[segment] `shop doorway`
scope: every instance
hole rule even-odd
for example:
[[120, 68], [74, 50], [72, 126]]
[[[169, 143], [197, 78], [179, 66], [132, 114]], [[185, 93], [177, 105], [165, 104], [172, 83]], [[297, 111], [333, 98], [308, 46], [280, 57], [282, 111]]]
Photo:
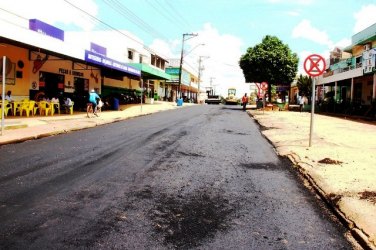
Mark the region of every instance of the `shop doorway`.
[[75, 77], [74, 80], [74, 89], [75, 89], [72, 99], [75, 103], [75, 105], [74, 105], [77, 110], [84, 110], [86, 109], [86, 105], [88, 101], [89, 84], [89, 80], [84, 78]]
[[65, 79], [64, 75], [56, 74], [48, 72], [40, 72], [39, 77], [39, 91], [43, 92], [45, 96], [45, 98], [49, 98], [50, 99], [53, 97], [61, 97], [63, 93], [64, 89], [64, 85]]

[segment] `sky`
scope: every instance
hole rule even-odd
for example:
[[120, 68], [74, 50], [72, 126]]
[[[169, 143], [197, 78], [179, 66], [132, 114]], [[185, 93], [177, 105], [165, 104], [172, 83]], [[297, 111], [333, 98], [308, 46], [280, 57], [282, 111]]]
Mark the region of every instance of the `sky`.
[[266, 35], [276, 36], [294, 52], [299, 56], [299, 73], [305, 74], [302, 63], [309, 54], [319, 54], [328, 59], [329, 52], [336, 47], [344, 48], [350, 45], [352, 36], [376, 22], [376, 0], [218, 0], [53, 0], [0, 0], [0, 11], [5, 9], [24, 18], [36, 18], [67, 31], [82, 31], [107, 30], [113, 29], [130, 32], [143, 41], [146, 46], [152, 49], [165, 58], [180, 58], [182, 47], [183, 34], [197, 34], [197, 36], [186, 36], [184, 47], [184, 62], [191, 67], [198, 70], [198, 61], [201, 56], [203, 69], [201, 73], [202, 86], [213, 86], [217, 93], [226, 96], [228, 87], [237, 87], [237, 96], [242, 96], [245, 92], [249, 92], [249, 83], [245, 83], [243, 73], [238, 64], [240, 57], [246, 53], [247, 48], [252, 47], [261, 42]]

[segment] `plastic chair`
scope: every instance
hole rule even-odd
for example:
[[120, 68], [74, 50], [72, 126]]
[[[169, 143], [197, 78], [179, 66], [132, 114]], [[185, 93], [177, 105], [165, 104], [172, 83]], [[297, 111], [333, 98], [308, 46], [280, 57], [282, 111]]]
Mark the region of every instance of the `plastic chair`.
[[[12, 107], [11, 102], [10, 104], [8, 100], [5, 100], [4, 103], [4, 112], [5, 116], [7, 116], [9, 111], [10, 109], [12, 114]], [[0, 103], [0, 108], [2, 107], [2, 103]]]
[[28, 118], [30, 113], [33, 115], [34, 115], [34, 111], [35, 101], [31, 100], [32, 101], [24, 101], [21, 106], [20, 111], [20, 117], [21, 115], [22, 117], [24, 110]]
[[14, 101], [13, 104], [13, 114], [15, 117], [17, 113], [21, 111], [21, 107], [22, 107], [24, 101]]
[[45, 115], [45, 116], [49, 116], [48, 115], [50, 112], [52, 116], [52, 111], [51, 107], [54, 107], [51, 104], [46, 101], [40, 101], [39, 104], [39, 111], [40, 115], [46, 114]]
[[33, 109], [33, 115], [36, 115], [38, 110], [39, 110], [39, 103], [37, 102], [36, 101]]
[[72, 104], [69, 108], [69, 111], [72, 116], [73, 114], [73, 109], [74, 103], [72, 100]]
[[49, 104], [51, 105], [51, 115], [54, 115], [55, 113], [55, 108], [57, 108], [59, 115], [60, 113], [60, 103], [54, 103], [50, 102]]

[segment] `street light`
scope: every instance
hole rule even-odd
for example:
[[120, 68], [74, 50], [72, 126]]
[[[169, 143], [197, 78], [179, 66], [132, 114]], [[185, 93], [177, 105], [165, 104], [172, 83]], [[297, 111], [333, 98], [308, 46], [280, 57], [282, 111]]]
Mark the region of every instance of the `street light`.
[[[207, 56], [199, 56], [199, 61], [198, 76], [198, 95], [200, 95], [200, 88], [201, 76], [201, 72], [203, 69], [203, 67], [201, 67], [201, 63], [203, 59], [207, 59], [211, 57]], [[197, 101], [198, 103], [198, 99], [197, 97]]]
[[[189, 33], [185, 33], [184, 35], [183, 33], [182, 46], [181, 55], [180, 59], [179, 76], [179, 86], [180, 98], [182, 98], [181, 87], [182, 68], [184, 53], [184, 43], [185, 41], [197, 36], [199, 34]], [[192, 51], [191, 49], [190, 53]]]

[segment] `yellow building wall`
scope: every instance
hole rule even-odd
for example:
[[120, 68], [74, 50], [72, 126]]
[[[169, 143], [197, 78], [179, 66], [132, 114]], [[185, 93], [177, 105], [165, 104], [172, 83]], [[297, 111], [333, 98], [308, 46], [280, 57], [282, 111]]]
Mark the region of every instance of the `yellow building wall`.
[[129, 79], [130, 81], [130, 88], [133, 89], [139, 89], [140, 87], [140, 82], [139, 80]]
[[[40, 89], [39, 83], [40, 81], [40, 72], [46, 72], [65, 76], [64, 77], [64, 93], [74, 93], [74, 78], [76, 77], [86, 79], [88, 84], [87, 87], [88, 91], [95, 88], [100, 95], [101, 93], [101, 84], [108, 86], [132, 89], [140, 89], [140, 81], [126, 77], [123, 77], [123, 81], [107, 78], [102, 79], [99, 68], [88, 66], [82, 63], [74, 63], [70, 60], [63, 59], [49, 55], [48, 60], [44, 62], [37, 72], [33, 73], [34, 61], [37, 55], [35, 51], [29, 56], [29, 50], [8, 44], [2, 44], [0, 47], [0, 57], [5, 56], [10, 59], [13, 66], [13, 73], [17, 72], [23, 76], [18, 78], [14, 77], [14, 80], [5, 86], [5, 91], [12, 90], [12, 98], [15, 100], [21, 100], [30, 97], [30, 91], [35, 90], [36, 91]], [[21, 69], [18, 62], [22, 62], [24, 66]], [[41, 53], [40, 56], [45, 59], [45, 54]]]
[[[28, 50], [19, 48], [8, 44], [2, 44], [0, 47], [0, 52], [1, 60], [3, 60], [3, 55], [10, 59], [13, 69], [11, 73], [6, 77], [11, 77], [15, 80], [10, 84], [5, 84], [5, 91], [6, 93], [9, 89], [12, 93], [12, 99], [17, 100], [27, 98], [29, 95], [30, 77], [31, 69], [31, 64], [28, 58]], [[18, 78], [13, 75], [18, 71], [21, 75], [22, 73], [22, 78]], [[20, 67], [23, 62], [24, 66], [22, 68]]]
[[113, 87], [126, 88], [125, 83], [124, 85], [124, 81], [120, 81], [115, 79], [108, 78], [104, 78], [104, 85]]
[[[53, 56], [49, 56], [47, 61], [43, 64], [37, 72], [33, 73], [34, 61], [37, 55], [32, 55], [29, 61], [29, 50], [7, 44], [3, 44], [0, 48], [0, 57], [5, 56], [10, 59], [15, 70], [22, 74], [22, 78], [15, 78], [14, 84], [6, 84], [6, 93], [8, 90], [12, 91], [12, 98], [15, 100], [20, 100], [25, 98], [29, 98], [30, 90], [39, 90], [39, 82], [40, 72], [47, 72], [62, 75], [64, 75], [64, 92], [69, 93], [74, 93], [74, 78], [76, 77], [88, 79], [88, 89], [97, 89], [100, 94], [101, 84], [100, 70], [92, 66], [90, 71], [82, 67], [83, 68], [72, 69], [73, 62], [69, 60], [63, 60]], [[18, 62], [22, 62], [24, 64], [23, 68], [20, 68]], [[40, 57], [45, 58], [44, 54]]]

